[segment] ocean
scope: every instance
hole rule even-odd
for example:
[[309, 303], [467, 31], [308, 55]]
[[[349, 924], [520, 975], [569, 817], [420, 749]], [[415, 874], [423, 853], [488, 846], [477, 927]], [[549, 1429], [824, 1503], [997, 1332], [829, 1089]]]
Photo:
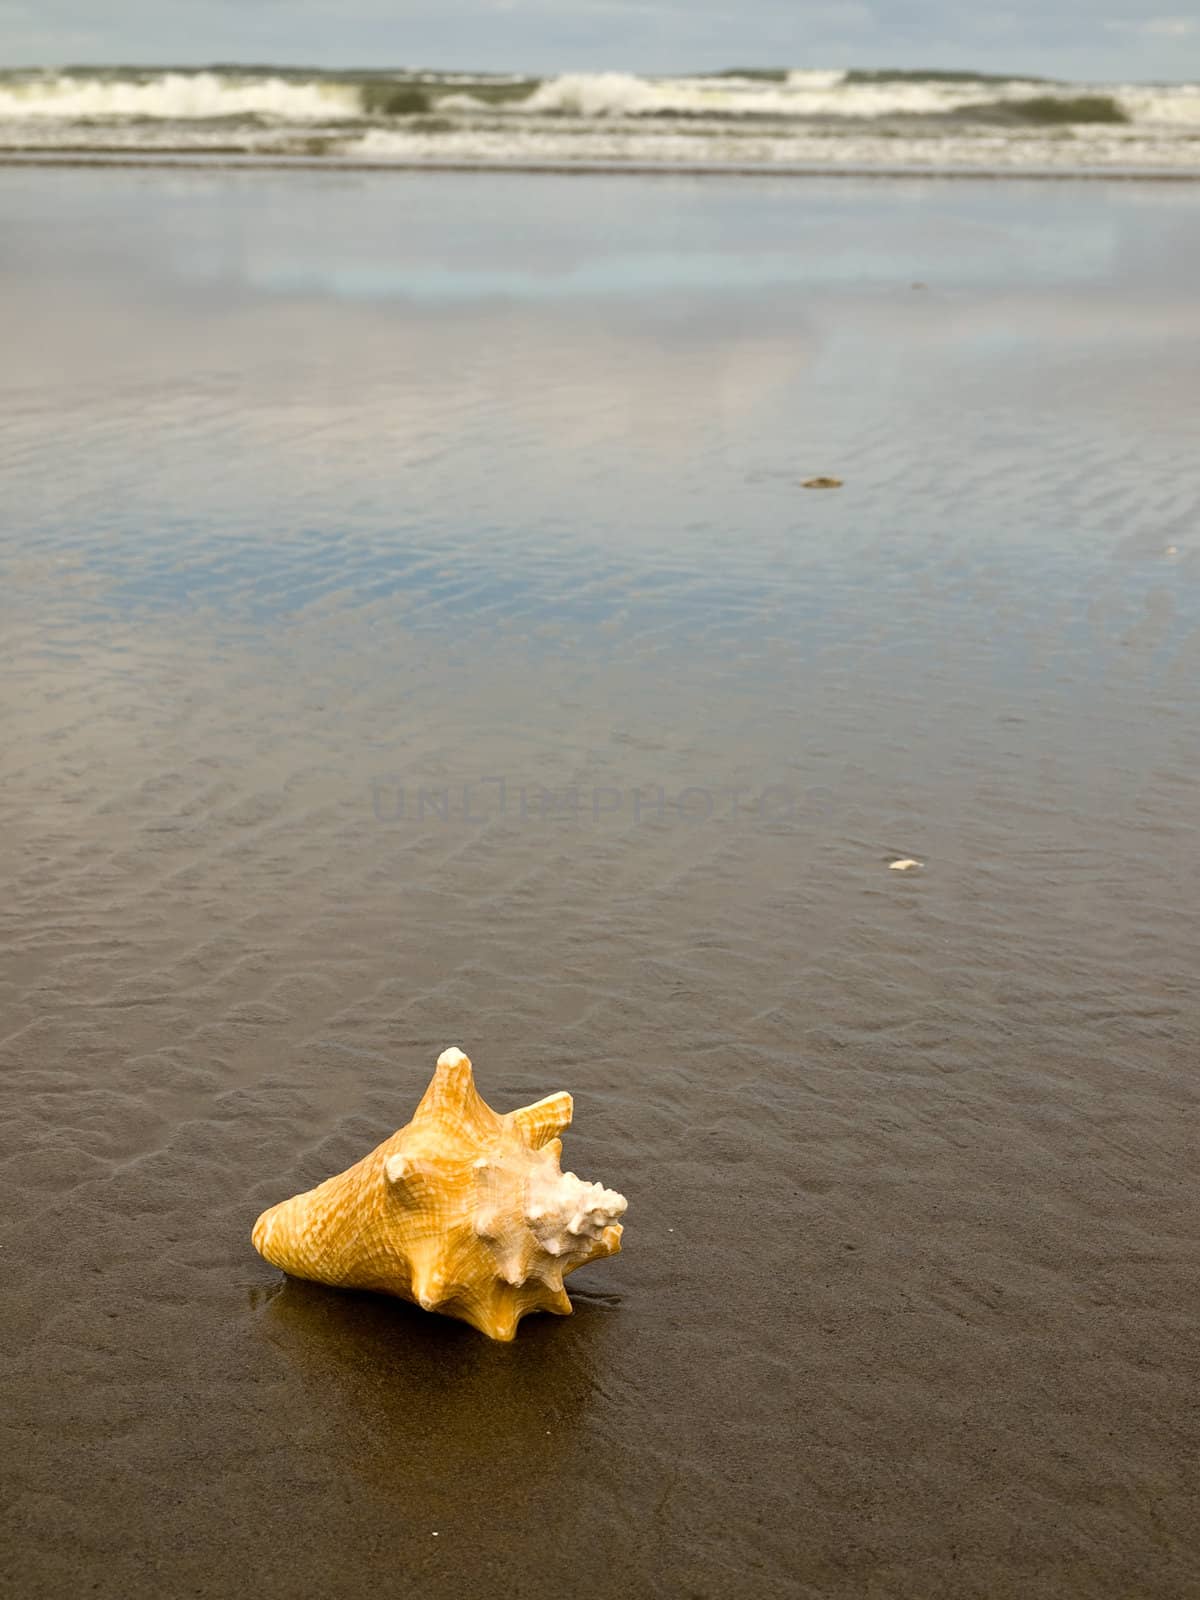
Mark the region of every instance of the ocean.
[[216, 67], [208, 69], [106, 69], [0, 73], [0, 160], [200, 159], [448, 166], [863, 172], [1200, 175], [1200, 84], [1080, 84], [979, 73], [818, 70], [744, 71], [677, 77], [574, 73], [549, 78], [428, 72], [319, 72], [297, 69]]

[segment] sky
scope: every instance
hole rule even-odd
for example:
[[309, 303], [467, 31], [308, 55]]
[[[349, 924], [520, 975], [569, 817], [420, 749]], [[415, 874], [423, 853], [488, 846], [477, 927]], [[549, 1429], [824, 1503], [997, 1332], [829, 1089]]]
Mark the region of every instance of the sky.
[[77, 63], [202, 64], [216, 61], [327, 66], [423, 66], [545, 73], [566, 70], [687, 71], [731, 66], [969, 68], [1097, 80], [1200, 80], [1200, 0], [843, 0], [571, 0], [250, 0], [0, 0], [0, 67]]

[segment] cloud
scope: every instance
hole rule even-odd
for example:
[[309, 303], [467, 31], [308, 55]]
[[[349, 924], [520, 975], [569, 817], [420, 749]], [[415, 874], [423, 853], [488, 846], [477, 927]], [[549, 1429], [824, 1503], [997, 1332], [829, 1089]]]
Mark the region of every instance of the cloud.
[[1154, 37], [1171, 38], [1187, 37], [1200, 31], [1200, 19], [1173, 16], [1143, 20], [1117, 19], [1106, 21], [1103, 26], [1109, 31], [1140, 33]]
[[1145, 25], [1144, 29], [1147, 33], [1169, 37], [1183, 37], [1197, 32], [1200, 28], [1200, 23], [1195, 19], [1180, 17], [1153, 19]]

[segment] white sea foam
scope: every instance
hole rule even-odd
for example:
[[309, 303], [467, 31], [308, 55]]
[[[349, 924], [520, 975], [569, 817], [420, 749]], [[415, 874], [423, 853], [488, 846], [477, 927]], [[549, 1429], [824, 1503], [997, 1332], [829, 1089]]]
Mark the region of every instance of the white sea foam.
[[361, 97], [355, 86], [319, 80], [300, 82], [272, 76], [236, 76], [205, 72], [190, 73], [174, 72], [142, 80], [68, 75], [0, 81], [0, 119], [48, 118], [74, 120], [97, 118], [183, 120], [259, 115], [300, 122], [361, 115]]
[[1119, 86], [1113, 91], [1118, 101], [1135, 122], [1168, 127], [1200, 129], [1200, 85], [1185, 84], [1174, 86]]
[[437, 110], [443, 113], [470, 113], [485, 112], [489, 109], [487, 103], [469, 92], [457, 92], [438, 97]]
[[[1058, 85], [1019, 80], [949, 81], [937, 79], [853, 81], [841, 70], [790, 71], [782, 81], [745, 76], [664, 78], [613, 72], [566, 74], [540, 83], [528, 96], [493, 104], [470, 92], [478, 80], [452, 75], [432, 76], [422, 83], [438, 110], [461, 115], [569, 115], [585, 119], [697, 117], [797, 119], [873, 119], [891, 116], [934, 116], [986, 103], [1015, 104], [1034, 98], [1069, 99], [1085, 93], [1111, 96], [1133, 122], [1184, 129], [1200, 127], [1200, 85]], [[182, 121], [258, 115], [285, 121], [351, 120], [369, 115], [361, 82], [248, 73], [198, 71], [124, 77], [106, 74], [17, 75], [0, 78], [0, 119], [136, 119]]]
[[620, 115], [637, 115], [660, 108], [663, 98], [650, 80], [625, 74], [611, 72], [598, 74], [567, 74], [542, 83], [527, 99], [517, 103], [522, 111], [548, 113], [566, 113], [589, 117]]
[[789, 71], [785, 80], [790, 87], [815, 90], [834, 88], [845, 80], [846, 72], [841, 69], [829, 70], [806, 69]]
[[526, 99], [509, 103], [513, 112], [569, 114], [588, 118], [656, 115], [797, 118], [875, 118], [900, 115], [934, 116], [985, 103], [1016, 104], [1034, 98], [1072, 99], [1082, 93], [1112, 94], [1120, 103], [1129, 91], [1135, 109], [1160, 120], [1187, 119], [1198, 91], [1114, 89], [1042, 84], [1027, 80], [982, 81], [902, 80], [847, 82], [844, 71], [791, 72], [783, 82], [742, 77], [648, 78], [619, 73], [569, 74], [545, 81]]
[[850, 135], [837, 130], [735, 130], [717, 125], [676, 129], [656, 123], [648, 127], [613, 121], [575, 130], [530, 123], [458, 129], [445, 132], [376, 128], [340, 146], [343, 156], [373, 161], [512, 166], [543, 164], [564, 166], [613, 165], [789, 170], [955, 172], [1192, 171], [1200, 174], [1200, 156], [1187, 142], [1165, 142], [1125, 125], [1089, 127], [1087, 139], [1065, 139], [1034, 130], [995, 130], [899, 137], [859, 129]]
[[[856, 79], [832, 69], [794, 71], [780, 76], [650, 77], [610, 72], [568, 74], [537, 84], [527, 95], [510, 91], [525, 79], [482, 79], [453, 74], [367, 79], [304, 76], [285, 72], [0, 73], [0, 153], [48, 151], [221, 150], [249, 155], [518, 165], [524, 163], [907, 170], [1186, 171], [1200, 175], [1200, 86], [1072, 85], [1016, 80]], [[1088, 123], [1067, 120], [1044, 126], [1019, 114], [1021, 101], [1107, 96], [1129, 120]], [[399, 114], [413, 99], [401, 93], [398, 114], [388, 114], [388, 91], [419, 88], [437, 121]], [[491, 91], [504, 82], [511, 93], [498, 98]]]

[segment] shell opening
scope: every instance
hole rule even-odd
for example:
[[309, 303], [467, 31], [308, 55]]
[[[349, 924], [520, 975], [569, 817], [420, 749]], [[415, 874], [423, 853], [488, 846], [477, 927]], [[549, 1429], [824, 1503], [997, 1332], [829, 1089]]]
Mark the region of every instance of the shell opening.
[[604, 1239], [607, 1231], [626, 1210], [627, 1202], [623, 1196], [596, 1183], [585, 1183], [574, 1174], [544, 1170], [531, 1177], [526, 1197], [525, 1220], [545, 1254], [555, 1257], [566, 1254], [586, 1257], [595, 1243]]

